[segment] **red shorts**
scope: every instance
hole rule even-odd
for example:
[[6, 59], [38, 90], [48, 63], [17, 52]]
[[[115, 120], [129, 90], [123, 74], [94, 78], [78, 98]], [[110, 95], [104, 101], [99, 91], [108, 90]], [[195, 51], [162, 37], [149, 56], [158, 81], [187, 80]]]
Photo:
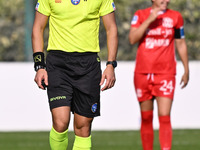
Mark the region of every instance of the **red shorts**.
[[145, 74], [135, 73], [134, 76], [134, 82], [136, 94], [139, 102], [152, 99], [155, 97], [167, 97], [173, 100], [175, 87], [175, 75], [151, 74]]

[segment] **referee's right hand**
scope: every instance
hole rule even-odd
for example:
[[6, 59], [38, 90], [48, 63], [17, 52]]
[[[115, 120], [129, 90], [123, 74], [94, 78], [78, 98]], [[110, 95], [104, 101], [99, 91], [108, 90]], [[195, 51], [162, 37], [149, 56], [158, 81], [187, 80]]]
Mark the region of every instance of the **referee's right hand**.
[[34, 81], [35, 81], [39, 88], [43, 89], [44, 91], [45, 89], [46, 88], [42, 85], [42, 81], [44, 81], [45, 85], [48, 86], [48, 78], [47, 71], [44, 69], [39, 69], [36, 74], [35, 77]]

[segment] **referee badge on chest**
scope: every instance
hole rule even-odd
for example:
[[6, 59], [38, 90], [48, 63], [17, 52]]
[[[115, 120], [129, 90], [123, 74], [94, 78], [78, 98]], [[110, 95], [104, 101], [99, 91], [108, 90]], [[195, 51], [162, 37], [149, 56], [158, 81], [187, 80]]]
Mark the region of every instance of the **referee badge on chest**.
[[80, 0], [71, 0], [71, 3], [74, 5], [78, 5], [80, 2]]
[[94, 114], [95, 113], [97, 109], [97, 103], [96, 103], [92, 105], [91, 110]]

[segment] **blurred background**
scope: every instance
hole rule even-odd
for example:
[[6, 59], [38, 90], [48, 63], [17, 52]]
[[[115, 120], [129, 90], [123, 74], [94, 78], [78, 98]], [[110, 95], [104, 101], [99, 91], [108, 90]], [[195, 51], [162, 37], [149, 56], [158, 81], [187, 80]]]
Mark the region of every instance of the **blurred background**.
[[[31, 34], [32, 26], [34, 18], [34, 8], [37, 1], [35, 0], [0, 0], [0, 61], [14, 62], [19, 61], [32, 61]], [[130, 25], [131, 20], [134, 13], [138, 9], [146, 8], [151, 5], [151, 0], [139, 0], [135, 1], [129, 0], [115, 0], [116, 7], [117, 9], [116, 13], [116, 17], [119, 33], [119, 45], [118, 60], [134, 60], [136, 53], [136, 46], [131, 46], [128, 41], [128, 36]], [[180, 11], [185, 21], [185, 33], [187, 41], [189, 58], [191, 60], [200, 60], [200, 31], [200, 4], [198, 0], [171, 0], [170, 8], [175, 10]], [[102, 60], [106, 60], [107, 53], [106, 46], [106, 38], [103, 25], [100, 29], [100, 45], [102, 50], [100, 54], [102, 59]], [[46, 27], [44, 38], [45, 36], [45, 49], [47, 45], [48, 30], [48, 26]]]
[[[37, 0], [0, 0], [0, 99], [0, 149], [7, 150], [27, 149], [40, 150], [49, 149], [48, 144], [48, 132], [51, 128], [51, 116], [48, 105], [46, 91], [39, 90], [33, 80], [35, 75], [33, 67], [32, 54], [31, 35], [34, 16], [34, 8]], [[132, 17], [136, 10], [145, 8], [151, 5], [151, 0], [115, 0], [116, 8], [116, 17], [118, 28], [119, 39], [118, 62], [118, 67], [115, 69], [117, 80], [115, 87], [110, 90], [101, 93], [101, 117], [97, 117], [93, 124], [93, 131], [94, 139], [99, 139], [94, 142], [95, 150], [124, 150], [141, 149], [141, 144], [139, 132], [140, 122], [140, 113], [133, 85], [133, 74], [137, 45], [131, 46], [128, 41], [128, 36]], [[200, 80], [200, 19], [200, 5], [199, 0], [171, 0], [169, 8], [180, 11], [185, 21], [185, 35], [188, 48], [188, 54], [190, 62], [190, 81], [188, 85], [185, 89], [181, 90], [179, 83], [184, 70], [178, 56], [177, 71], [177, 82], [172, 113], [172, 125], [175, 130], [173, 146], [175, 150], [200, 150], [200, 120], [199, 116], [200, 112], [199, 106], [200, 106], [199, 90]], [[106, 37], [104, 28], [101, 22], [100, 31], [100, 43], [101, 51], [99, 54], [102, 60], [102, 71], [105, 67], [105, 61], [107, 58]], [[156, 135], [159, 127], [157, 115], [157, 109], [155, 104], [154, 119], [154, 126]], [[48, 43], [48, 24], [44, 34], [45, 50]], [[156, 149], [159, 149], [159, 143], [157, 138], [155, 144]], [[68, 129], [73, 130], [73, 122]], [[11, 139], [16, 144], [10, 144]], [[104, 130], [106, 132], [95, 132]], [[71, 131], [70, 136], [74, 135]]]

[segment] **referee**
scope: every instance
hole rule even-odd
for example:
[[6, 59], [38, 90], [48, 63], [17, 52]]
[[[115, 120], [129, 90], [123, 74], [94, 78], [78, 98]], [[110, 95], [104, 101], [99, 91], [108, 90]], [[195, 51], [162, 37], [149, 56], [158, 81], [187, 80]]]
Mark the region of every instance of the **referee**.
[[[35, 81], [39, 88], [43, 89], [47, 88], [50, 110], [51, 110], [53, 126], [50, 132], [50, 146], [52, 150], [66, 150], [68, 145], [68, 128], [70, 120], [70, 112], [74, 113], [74, 125], [75, 139], [73, 147], [73, 150], [91, 150], [91, 126], [93, 118], [100, 115], [100, 92], [113, 87], [115, 83], [115, 76], [114, 69], [117, 65], [116, 59], [118, 42], [117, 33], [117, 28], [114, 15], [115, 7], [113, 0], [100, 0], [96, 1], [92, 0], [38, 0], [36, 7], [36, 11], [32, 34], [32, 40], [34, 67], [36, 72]], [[100, 59], [97, 53], [100, 51], [99, 44], [99, 30], [100, 18], [101, 16], [106, 30], [107, 37], [108, 57], [107, 66], [103, 73], [101, 72]], [[43, 47], [44, 43], [43, 39], [43, 35], [48, 19], [49, 21], [49, 36], [46, 60], [43, 51]]]

